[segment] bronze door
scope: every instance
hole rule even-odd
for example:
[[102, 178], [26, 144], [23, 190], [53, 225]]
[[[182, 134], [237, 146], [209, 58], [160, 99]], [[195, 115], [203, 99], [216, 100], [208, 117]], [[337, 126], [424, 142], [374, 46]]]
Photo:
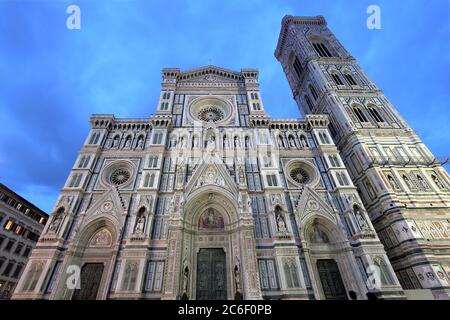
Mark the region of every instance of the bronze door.
[[324, 260], [317, 260], [317, 266], [319, 275], [324, 293], [327, 300], [348, 300], [346, 292], [337, 264], [334, 260], [330, 259]]
[[197, 259], [197, 274], [196, 299], [201, 300], [223, 300], [227, 299], [226, 282], [226, 265], [225, 252], [221, 249], [200, 249]]
[[104, 267], [102, 263], [87, 263], [81, 268], [80, 283], [80, 289], [75, 289], [72, 299], [75, 300], [96, 300], [97, 294], [102, 276]]

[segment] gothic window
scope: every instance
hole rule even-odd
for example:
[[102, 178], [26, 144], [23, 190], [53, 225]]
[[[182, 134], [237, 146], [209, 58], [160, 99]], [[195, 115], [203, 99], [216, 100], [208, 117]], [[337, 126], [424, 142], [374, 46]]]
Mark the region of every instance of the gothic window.
[[129, 181], [131, 174], [129, 170], [125, 168], [118, 168], [112, 172], [109, 179], [112, 184], [117, 186], [122, 185]]
[[371, 115], [373, 118], [377, 123], [381, 123], [385, 122], [378, 111], [375, 107], [368, 107], [368, 110]]
[[273, 186], [278, 186], [278, 184], [276, 174], [268, 174], [266, 175], [267, 185], [272, 187]]
[[328, 158], [330, 163], [332, 167], [339, 167], [340, 165], [340, 163], [338, 157], [335, 155], [329, 155], [329, 157]]
[[82, 168], [84, 162], [86, 157], [84, 156], [83, 155], [80, 159], [79, 163], [78, 164], [78, 168]]
[[316, 100], [318, 99], [318, 95], [316, 90], [310, 83], [309, 88], [309, 89], [315, 101]]
[[268, 215], [266, 209], [265, 199], [263, 195], [259, 195], [255, 196], [251, 196], [251, 203], [253, 215], [255, 226], [255, 237], [260, 239], [263, 238], [270, 238], [271, 235], [269, 225], [269, 220]]
[[368, 120], [367, 118], [359, 106], [354, 105], [352, 108], [357, 117], [360, 122], [368, 122]]
[[150, 175], [148, 172], [145, 176], [144, 183], [144, 187], [149, 187], [149, 181]]
[[35, 290], [37, 283], [42, 272], [43, 270], [43, 264], [37, 261], [33, 261], [35, 262], [32, 262], [27, 274], [22, 290], [24, 292], [30, 292]]
[[290, 288], [295, 288], [299, 287], [299, 283], [297, 267], [295, 263], [296, 262], [291, 259], [288, 259], [284, 260], [284, 271], [287, 283], [287, 287]]
[[57, 276], [61, 267], [62, 263], [61, 261], [57, 261], [53, 269], [53, 271], [51, 275], [51, 277], [46, 289], [46, 293], [51, 293], [54, 287], [56, 282]]
[[158, 156], [149, 156], [148, 167], [151, 168], [157, 168], [158, 166]]
[[351, 74], [347, 73], [344, 73], [344, 76], [349, 84], [353, 86], [357, 86], [357, 84], [355, 80], [354, 79]]
[[153, 144], [162, 144], [163, 137], [163, 133], [161, 132], [155, 132], [153, 139]]
[[81, 181], [82, 175], [80, 174], [74, 174], [71, 179], [70, 183], [69, 184], [69, 188], [75, 188], [79, 187]]
[[336, 175], [339, 185], [344, 186], [345, 186], [349, 185], [349, 181], [346, 174], [342, 172], [337, 172]]
[[340, 85], [340, 86], [344, 85], [344, 84], [340, 77], [337, 73], [333, 72], [332, 74], [331, 72], [331, 76], [336, 84], [336, 85]]
[[318, 133], [320, 141], [322, 144], [330, 144], [330, 141], [327, 134], [323, 132], [320, 132]]
[[253, 103], [253, 109], [256, 110], [261, 110], [261, 107], [259, 103]]
[[305, 95], [304, 98], [306, 102], [309, 109], [312, 110], [314, 109], [314, 107], [308, 95]]
[[90, 158], [90, 156], [82, 156], [80, 159], [79, 163], [78, 164], [78, 168], [86, 168], [89, 162]]
[[168, 110], [169, 108], [169, 103], [167, 102], [161, 102], [160, 109], [166, 111], [164, 110]]
[[248, 184], [249, 191], [262, 191], [261, 178], [260, 180], [259, 169], [256, 160], [248, 159], [246, 159], [247, 184]]
[[300, 79], [303, 73], [303, 68], [297, 56], [295, 56], [293, 64], [293, 67], [298, 78]]
[[271, 259], [259, 259], [258, 262], [259, 266], [260, 276], [261, 289], [264, 290], [274, 290], [278, 289], [278, 281], [276, 273], [275, 264], [275, 260]]
[[89, 139], [89, 144], [97, 144], [99, 140], [100, 136], [100, 133], [98, 132], [94, 132], [91, 136], [90, 141]]
[[125, 268], [122, 285], [122, 290], [125, 291], [134, 291], [135, 289], [137, 273], [138, 272], [137, 267], [137, 262], [127, 262]]
[[153, 187], [154, 185], [155, 177], [155, 173], [151, 173], [150, 175], [149, 173], [149, 180], [147, 185], [145, 186], [149, 187]]
[[332, 55], [326, 46], [321, 42], [316, 42], [312, 44], [315, 50], [320, 57], [332, 57]]
[[149, 260], [147, 266], [147, 271], [145, 281], [145, 291], [150, 292], [160, 292], [162, 288], [162, 281], [164, 266], [164, 261], [155, 261]]

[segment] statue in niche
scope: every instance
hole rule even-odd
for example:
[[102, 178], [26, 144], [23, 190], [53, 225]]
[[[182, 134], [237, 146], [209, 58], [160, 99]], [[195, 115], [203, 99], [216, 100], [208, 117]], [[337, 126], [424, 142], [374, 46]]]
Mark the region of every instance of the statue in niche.
[[243, 209], [243, 199], [241, 194], [239, 192], [238, 199], [238, 205], [240, 209]]
[[177, 175], [177, 183], [180, 187], [183, 184], [184, 180], [184, 166], [180, 165], [178, 166]]
[[223, 144], [225, 149], [229, 149], [230, 147], [229, 142], [229, 138], [228, 140], [227, 136], [224, 136], [223, 140]]
[[49, 227], [48, 231], [54, 233], [57, 231], [62, 221], [62, 215], [64, 211], [64, 208], [59, 208], [55, 214], [55, 217]]
[[358, 207], [356, 206], [354, 206], [354, 213], [359, 225], [362, 231], [363, 230], [370, 230], [370, 229], [365, 218], [364, 218], [362, 213]]
[[246, 206], [247, 211], [248, 211], [250, 212], [252, 208], [251, 204], [252, 204], [251, 198], [248, 194], [247, 197], [247, 208]]
[[244, 172], [242, 167], [239, 167], [238, 171], [239, 181], [240, 184], [244, 184], [245, 182], [245, 177]]
[[215, 148], [215, 137], [211, 135], [208, 140], [207, 143], [207, 150], [210, 151], [214, 150]]
[[277, 216], [277, 221], [278, 231], [281, 233], [286, 233], [287, 231], [286, 224], [283, 217], [281, 212], [279, 212]]
[[241, 289], [240, 272], [240, 270], [239, 263], [237, 263], [234, 268], [234, 278], [236, 287], [236, 291], [240, 291]]
[[189, 268], [186, 261], [185, 261], [184, 265], [183, 274], [182, 291], [187, 294], [189, 285]]
[[289, 136], [289, 141], [290, 147], [295, 148], [296, 146], [294, 139], [292, 136]]
[[234, 146], [236, 149], [240, 149], [241, 147], [240, 141], [239, 137], [236, 136], [234, 139]]
[[131, 146], [131, 138], [129, 137], [126, 139], [125, 148], [130, 148]]
[[208, 208], [206, 212], [204, 212], [200, 218], [199, 225], [200, 228], [205, 229], [223, 229], [224, 227], [224, 222], [223, 218], [217, 211], [212, 208]]
[[181, 140], [181, 148], [186, 148], [187, 147], [187, 143], [185, 137], [182, 137]]
[[112, 143], [112, 147], [114, 148], [118, 147], [119, 139], [119, 137], [117, 136], [113, 139]]
[[144, 215], [140, 215], [138, 218], [135, 228], [135, 233], [138, 234], [142, 234], [144, 233], [145, 223], [145, 219]]
[[144, 139], [141, 137], [143, 136], [141, 136], [138, 141], [138, 148], [141, 148], [142, 150], [143, 144]]
[[177, 141], [175, 136], [172, 136], [170, 145], [171, 145], [172, 148], [175, 148], [177, 144]]

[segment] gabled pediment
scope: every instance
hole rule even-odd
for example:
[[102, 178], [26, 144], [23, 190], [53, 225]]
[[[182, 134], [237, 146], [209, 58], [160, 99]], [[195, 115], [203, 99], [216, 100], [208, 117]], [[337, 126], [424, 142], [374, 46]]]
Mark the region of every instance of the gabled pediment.
[[112, 187], [107, 191], [98, 199], [95, 202], [85, 213], [85, 217], [83, 221], [82, 227], [88, 224], [92, 221], [96, 219], [101, 217], [105, 217], [110, 219], [115, 222], [120, 226], [123, 225], [123, 213], [126, 209], [125, 204], [119, 192], [116, 188]]
[[243, 81], [242, 75], [238, 72], [233, 71], [218, 67], [210, 65], [203, 67], [189, 70], [185, 72], [180, 73], [178, 79], [179, 81], [194, 82], [230, 82]]
[[302, 227], [308, 219], [314, 216], [318, 215], [329, 220], [335, 224], [337, 224], [337, 220], [333, 210], [330, 205], [319, 196], [316, 191], [306, 186], [295, 208], [295, 211], [298, 218], [298, 224], [299, 222]]
[[198, 166], [194, 173], [191, 177], [187, 184], [185, 189], [185, 193], [187, 196], [194, 190], [202, 187], [211, 186], [215, 186], [226, 189], [233, 194], [237, 195], [237, 190], [236, 183], [227, 171], [226, 167], [221, 160], [217, 158], [213, 158], [208, 161], [205, 161], [198, 165]]

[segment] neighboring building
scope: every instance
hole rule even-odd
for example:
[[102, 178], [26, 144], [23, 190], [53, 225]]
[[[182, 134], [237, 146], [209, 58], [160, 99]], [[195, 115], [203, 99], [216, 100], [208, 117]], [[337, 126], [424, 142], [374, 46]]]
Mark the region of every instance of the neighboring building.
[[4, 185], [0, 183], [0, 282], [0, 299], [10, 299], [16, 284], [23, 271], [31, 251], [35, 246], [48, 218], [47, 214], [8, 188]]
[[[327, 27], [324, 17], [298, 17], [286, 16], [283, 20], [278, 44], [275, 54], [283, 67], [300, 110], [305, 114], [328, 114], [330, 121], [329, 128], [353, 181], [357, 188], [381, 241], [387, 251], [389, 258], [404, 289], [411, 290], [430, 289], [436, 299], [448, 299], [450, 291], [450, 180], [448, 174], [413, 130], [405, 121], [380, 90], [367, 76], [355, 60], [345, 49]], [[431, 102], [424, 100], [424, 107]]]
[[[354, 172], [347, 170], [344, 160], [351, 156], [345, 147], [345, 141], [352, 145], [352, 150], [360, 150], [348, 132], [354, 126], [334, 123], [345, 116], [322, 108], [323, 114], [309, 114], [303, 119], [275, 119], [266, 114], [259, 89], [257, 69], [243, 69], [239, 72], [209, 66], [183, 72], [178, 69], [162, 69], [163, 82], [156, 114], [146, 119], [118, 119], [111, 115], [92, 115], [91, 129], [56, 203], [51, 217], [28, 263], [14, 294], [15, 299], [198, 299], [339, 299], [375, 297], [389, 299], [403, 299], [404, 293], [371, 221], [380, 224], [369, 209], [373, 204], [367, 201], [366, 191], [384, 202], [384, 196], [377, 192], [381, 181], [375, 186], [361, 185]], [[305, 36], [323, 40], [324, 18], [299, 18], [285, 17], [276, 56], [281, 60], [298, 102], [306, 100], [308, 113], [318, 105], [339, 107], [335, 96], [341, 89], [333, 88], [331, 80], [321, 75], [320, 63], [337, 64], [336, 69], [341, 70], [340, 60], [333, 57], [344, 50], [336, 41], [314, 43], [314, 48]], [[444, 170], [439, 170], [439, 181], [446, 185], [450, 182]], [[351, 83], [362, 80], [353, 73], [344, 77]], [[79, 270], [81, 277], [79, 289], [72, 286]], [[361, 90], [356, 83], [351, 93], [356, 96]], [[390, 143], [395, 143], [388, 137], [394, 128], [383, 132]], [[436, 191], [442, 201], [446, 199], [445, 191]], [[368, 158], [361, 158], [361, 167], [367, 166]], [[412, 133], [404, 129], [398, 137]], [[385, 102], [378, 98], [375, 105]], [[377, 142], [375, 132], [371, 141]]]

